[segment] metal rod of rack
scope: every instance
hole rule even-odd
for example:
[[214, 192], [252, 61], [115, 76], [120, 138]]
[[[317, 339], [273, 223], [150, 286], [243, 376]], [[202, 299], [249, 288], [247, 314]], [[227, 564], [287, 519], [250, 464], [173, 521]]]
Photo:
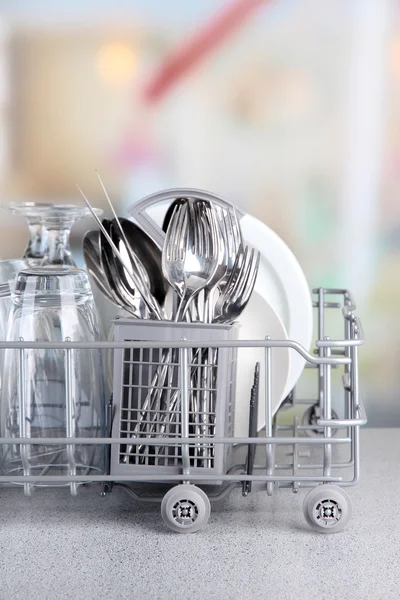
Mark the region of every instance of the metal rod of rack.
[[[72, 348], [65, 348], [65, 370], [66, 376], [65, 380], [66, 412], [66, 436], [69, 438], [74, 438], [74, 415], [75, 395], [74, 391], [75, 383], [73, 361], [74, 360]], [[75, 476], [77, 473], [75, 457], [74, 455], [75, 449], [73, 444], [68, 444], [67, 447], [68, 472], [69, 476]], [[71, 495], [77, 495], [77, 484], [71, 481], [70, 488]], [[70, 342], [70, 338], [68, 338], [64, 341]]]
[[[325, 420], [329, 424], [325, 426], [324, 437], [330, 440], [332, 436], [332, 428], [330, 423], [332, 415], [331, 383], [331, 372], [330, 365], [326, 364], [323, 366], [324, 374], [324, 400], [325, 400], [322, 413]], [[324, 444], [324, 463], [323, 472], [324, 476], [330, 476], [331, 472], [332, 456], [332, 444]], [[330, 355], [330, 348], [325, 348], [324, 356], [329, 357]], [[329, 338], [325, 336], [324, 340], [329, 340]]]
[[[307, 352], [302, 345], [294, 341], [284, 340], [254, 340], [216, 341], [192, 340], [190, 341], [161, 341], [157, 342], [157, 347], [161, 349], [176, 348], [208, 348], [207, 344], [211, 344], [215, 348], [236, 348], [240, 346], [242, 348], [287, 348], [295, 350], [304, 358], [311, 363], [317, 365], [325, 364], [338, 365], [350, 364], [351, 360], [346, 357], [331, 357], [327, 363], [327, 359], [316, 357]], [[70, 341], [68, 347], [75, 349], [92, 349], [107, 350], [141, 348], [146, 349], [151, 349], [155, 347], [154, 341], [105, 342], [76, 342]], [[66, 342], [6, 342], [0, 341], [0, 349], [65, 349], [67, 345]], [[363, 344], [363, 340], [332, 340], [328, 345], [344, 347]]]
[[[67, 475], [51, 476], [16, 476], [12, 477], [4, 476], [0, 476], [0, 482], [15, 483], [16, 481], [21, 483], [28, 482], [64, 483], [75, 482], [79, 483], [98, 482], [125, 482], [129, 481], [136, 482], [182, 482], [183, 479], [182, 474], [144, 474], [140, 473], [133, 476], [119, 475], [87, 475], [71, 476]], [[241, 481], [278, 482], [291, 482], [293, 477], [278, 475], [269, 476], [263, 475], [253, 475], [251, 476], [242, 474], [230, 475], [217, 475], [207, 474], [206, 480], [211, 482], [209, 483], [222, 481], [233, 482]], [[314, 482], [318, 481], [325, 482], [342, 482], [342, 477], [303, 476], [297, 478], [298, 481], [309, 482]], [[185, 480], [192, 481], [204, 482], [205, 478], [205, 474], [194, 474], [192, 473], [184, 477]]]
[[[103, 437], [89, 438], [85, 437], [73, 438], [66, 437], [62, 438], [20, 438], [8, 437], [10, 438], [0, 438], [0, 444], [46, 445], [77, 444], [81, 445], [126, 444], [128, 438], [109, 438]], [[265, 437], [259, 437], [255, 438], [247, 437], [210, 437], [202, 437], [202, 443], [206, 444], [208, 441], [213, 444], [231, 444], [244, 445], [253, 444], [263, 446], [267, 445]], [[144, 445], [168, 445], [185, 444], [194, 446], [198, 444], [198, 439], [193, 437], [186, 437], [176, 436], [178, 437], [140, 438], [140, 443]], [[352, 439], [347, 437], [345, 438], [333, 438], [328, 440], [313, 438], [296, 438], [296, 443], [303, 445], [348, 444]], [[286, 438], [282, 437], [268, 439], [268, 444], [279, 445], [292, 445], [295, 441], [293, 437]]]
[[[189, 438], [189, 388], [190, 384], [189, 379], [189, 359], [188, 355], [189, 351], [188, 348], [181, 348], [179, 352], [180, 354], [180, 373], [181, 405], [182, 423], [181, 428], [182, 434], [182, 438]], [[182, 454], [183, 475], [185, 476], [190, 474], [190, 466], [189, 445], [183, 442], [181, 446]]]
[[[24, 378], [25, 366], [24, 362], [25, 358], [25, 352], [23, 348], [20, 348], [19, 353], [19, 377], [18, 381], [19, 389], [20, 406], [21, 416], [19, 426], [20, 437], [24, 440], [27, 436], [27, 427], [28, 419], [26, 413], [26, 399], [25, 376]], [[28, 452], [28, 446], [23, 445], [21, 448], [21, 457], [23, 468], [23, 472], [24, 476], [30, 476], [30, 466]], [[24, 486], [25, 495], [30, 495], [30, 486], [28, 482]], [[20, 341], [22, 341], [21, 337]]]

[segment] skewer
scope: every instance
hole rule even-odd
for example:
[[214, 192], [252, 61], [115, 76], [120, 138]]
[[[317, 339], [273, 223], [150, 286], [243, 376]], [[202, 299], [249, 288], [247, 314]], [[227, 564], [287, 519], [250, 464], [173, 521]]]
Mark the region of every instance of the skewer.
[[[125, 245], [130, 258], [134, 266], [141, 275], [143, 277], [148, 277], [144, 269], [140, 263], [132, 250], [130, 245], [128, 241], [124, 230], [117, 215], [108, 193], [98, 171], [96, 169], [95, 172], [106, 198], [115, 220], [117, 224]], [[139, 289], [143, 296], [143, 288]]]

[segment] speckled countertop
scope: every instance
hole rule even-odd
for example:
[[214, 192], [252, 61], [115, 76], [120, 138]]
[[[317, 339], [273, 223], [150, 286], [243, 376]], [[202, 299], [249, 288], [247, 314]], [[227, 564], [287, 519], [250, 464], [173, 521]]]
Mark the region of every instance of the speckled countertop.
[[97, 486], [83, 489], [75, 499], [63, 490], [38, 490], [31, 499], [26, 499], [18, 489], [0, 490], [0, 600], [118, 600], [185, 600], [189, 598], [228, 600], [284, 599], [317, 600], [382, 600], [398, 599], [400, 595], [398, 570], [400, 563], [400, 430], [363, 429], [361, 440], [362, 474], [360, 485], [348, 489], [353, 501], [353, 516], [345, 532], [327, 536], [315, 533], [308, 527], [302, 515], [302, 501], [306, 491], [300, 491], [296, 496], [287, 490], [280, 490], [271, 498], [259, 491], [246, 499], [236, 489], [224, 500], [214, 504], [209, 524], [203, 532], [184, 536], [169, 532], [162, 523], [158, 505], [136, 503], [118, 488], [102, 499]]

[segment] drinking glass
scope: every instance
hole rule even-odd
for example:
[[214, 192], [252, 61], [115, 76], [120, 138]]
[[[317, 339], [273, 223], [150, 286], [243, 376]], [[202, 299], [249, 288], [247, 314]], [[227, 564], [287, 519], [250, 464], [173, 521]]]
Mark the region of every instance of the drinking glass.
[[31, 265], [39, 264], [44, 257], [47, 245], [47, 237], [46, 230], [44, 229], [41, 215], [43, 210], [47, 210], [50, 205], [44, 203], [30, 202], [13, 202], [8, 204], [8, 208], [12, 214], [25, 217], [28, 224], [29, 236], [28, 243], [22, 258], [29, 259]]
[[23, 259], [14, 259], [10, 260], [6, 260], [0, 261], [0, 340], [5, 340], [5, 329], [7, 321], [9, 309], [11, 305], [11, 291], [13, 287], [15, 277], [19, 271], [28, 267], [29, 266], [27, 261]]
[[[29, 231], [29, 241], [23, 257], [29, 259], [32, 266], [57, 265], [63, 265], [76, 266], [71, 252], [69, 240], [72, 226], [76, 220], [90, 216], [91, 214], [88, 208], [70, 204], [50, 204], [29, 202], [11, 203], [7, 205], [13, 214], [23, 216], [27, 219]], [[95, 209], [98, 216], [102, 214], [102, 209]]]
[[[11, 292], [16, 274], [21, 270], [28, 267], [28, 263], [25, 259], [2, 260], [0, 263], [0, 340], [4, 341], [5, 339], [8, 315], [11, 305]], [[0, 366], [3, 362], [4, 351], [0, 349]], [[0, 371], [0, 391], [1, 389], [1, 369]]]
[[[3, 436], [31, 438], [102, 437], [105, 433], [105, 405], [103, 371], [101, 352], [95, 349], [24, 349], [5, 349], [4, 356], [3, 383], [1, 394], [1, 427]], [[91, 290], [86, 272], [72, 267], [47, 266], [22, 270], [15, 279], [6, 337], [7, 341], [63, 342], [99, 341], [99, 327]], [[39, 445], [9, 444], [3, 448], [3, 474], [15, 477], [16, 483], [19, 475], [85, 475], [95, 472], [104, 472], [105, 449], [100, 445], [58, 444], [43, 444]], [[77, 485], [69, 482], [71, 493], [76, 493]], [[30, 494], [31, 484], [24, 484], [26, 493]], [[39, 482], [32, 485], [44, 484]]]

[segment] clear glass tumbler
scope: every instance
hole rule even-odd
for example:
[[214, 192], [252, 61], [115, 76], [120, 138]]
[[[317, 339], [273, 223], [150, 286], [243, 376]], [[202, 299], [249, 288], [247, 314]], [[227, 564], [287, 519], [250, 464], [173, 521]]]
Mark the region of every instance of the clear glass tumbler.
[[7, 322], [8, 314], [11, 304], [11, 293], [13, 288], [15, 277], [19, 271], [29, 267], [27, 260], [21, 259], [13, 259], [9, 260], [4, 260], [0, 261], [0, 339], [5, 340], [5, 330]]
[[[11, 303], [11, 291], [13, 288], [15, 277], [19, 271], [29, 266], [27, 260], [22, 259], [0, 260], [0, 340], [4, 341], [6, 336], [6, 330]], [[0, 348], [0, 365], [3, 364], [3, 359], [4, 351]], [[0, 371], [0, 391], [1, 389], [1, 369]], [[1, 447], [0, 449], [0, 457], [1, 455]]]
[[[6, 349], [4, 353], [3, 382], [1, 393], [1, 432], [4, 437], [39, 438], [58, 438], [101, 437], [105, 435], [105, 408], [103, 364], [100, 350], [92, 349]], [[6, 341], [61, 342], [89, 342], [99, 340], [99, 327], [91, 290], [86, 272], [72, 267], [49, 266], [23, 270], [17, 275], [12, 295], [12, 307], [9, 314]], [[16, 483], [20, 475], [84, 475], [104, 472], [105, 449], [102, 445], [56, 444], [25, 445], [16, 443], [4, 446], [3, 455], [3, 475], [15, 477]], [[71, 493], [76, 493], [77, 484], [66, 484], [71, 486]], [[31, 486], [25, 483], [25, 492], [30, 493]], [[32, 485], [43, 485], [42, 481]]]

